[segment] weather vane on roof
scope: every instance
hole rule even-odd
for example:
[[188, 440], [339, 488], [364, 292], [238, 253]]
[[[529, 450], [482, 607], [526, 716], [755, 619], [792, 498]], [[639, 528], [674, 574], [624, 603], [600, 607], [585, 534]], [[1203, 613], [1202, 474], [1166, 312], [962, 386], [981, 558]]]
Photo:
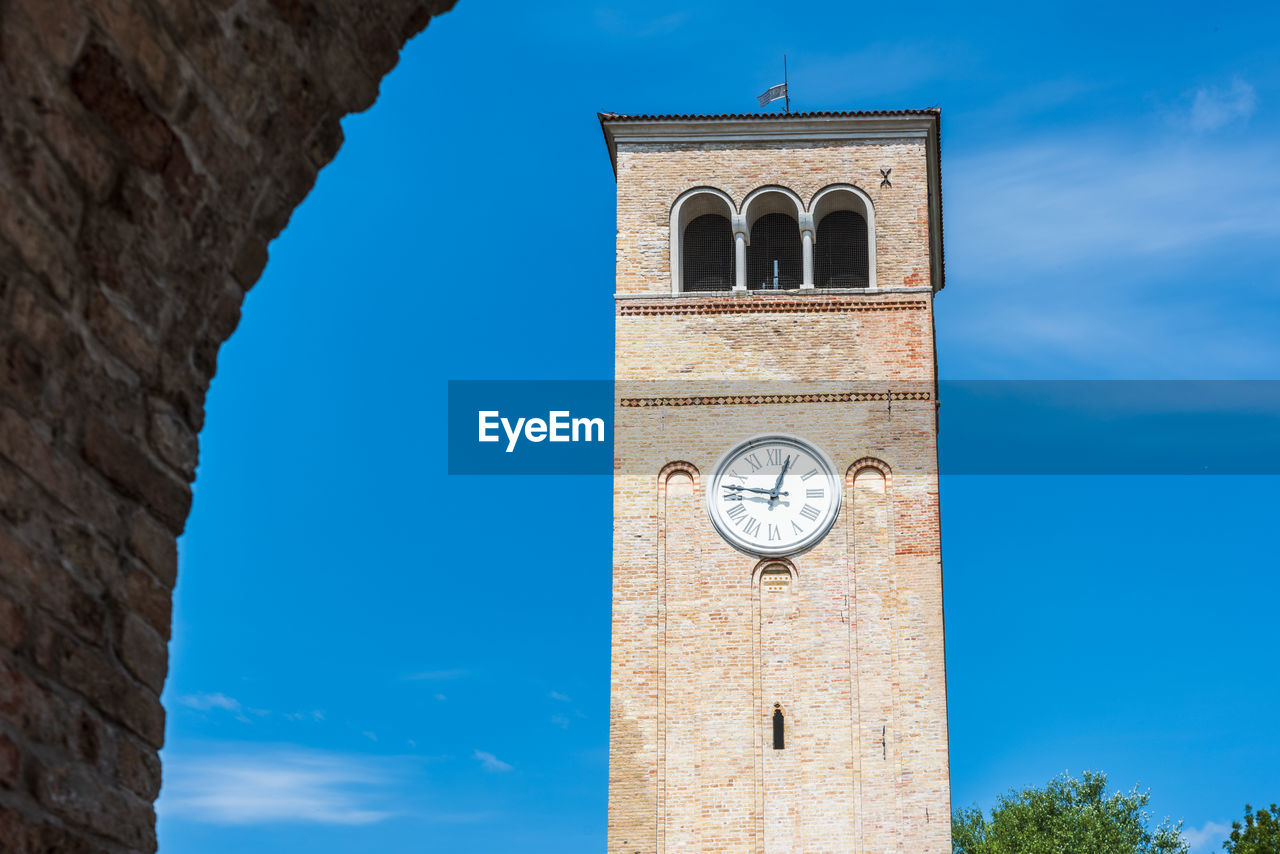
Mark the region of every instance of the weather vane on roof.
[[770, 88], [758, 96], [759, 105], [763, 107], [772, 102], [779, 99], [785, 99], [784, 108], [785, 113], [789, 113], [789, 95], [787, 79], [787, 69], [786, 56], [784, 53], [784, 82]]

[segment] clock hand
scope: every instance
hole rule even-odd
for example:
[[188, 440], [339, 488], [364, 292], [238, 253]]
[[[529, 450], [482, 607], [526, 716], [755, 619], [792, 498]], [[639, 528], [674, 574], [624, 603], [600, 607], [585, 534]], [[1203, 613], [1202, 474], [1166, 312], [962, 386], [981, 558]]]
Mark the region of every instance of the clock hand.
[[[732, 490], [748, 491], [768, 495], [773, 495], [775, 494], [773, 490], [764, 489], [728, 484], [722, 484], [722, 488]], [[778, 495], [786, 495], [789, 493], [783, 492], [778, 493]]]
[[752, 501], [766, 504], [770, 510], [776, 506], [789, 506], [789, 501], [776, 499], [767, 496], [747, 495], [736, 493], [730, 493], [723, 496], [723, 501]]
[[780, 493], [779, 490], [783, 482], [784, 477], [789, 467], [791, 459], [789, 454], [784, 463], [772, 490], [770, 492], [771, 497], [775, 497], [787, 493]]

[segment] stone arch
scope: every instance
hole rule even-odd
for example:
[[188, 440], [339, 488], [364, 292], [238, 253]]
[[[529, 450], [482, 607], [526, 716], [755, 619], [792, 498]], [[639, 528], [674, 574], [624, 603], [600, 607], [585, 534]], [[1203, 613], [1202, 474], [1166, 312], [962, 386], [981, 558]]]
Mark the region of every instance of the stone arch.
[[861, 216], [865, 221], [867, 232], [868, 289], [874, 289], [876, 285], [876, 225], [874, 205], [866, 192], [851, 184], [834, 184], [823, 188], [816, 192], [810, 202], [809, 209], [815, 233], [827, 215], [839, 211], [851, 211]]
[[770, 213], [785, 213], [796, 219], [799, 224], [805, 212], [805, 208], [800, 196], [790, 189], [779, 185], [764, 185], [750, 192], [744, 199], [741, 211], [744, 218], [749, 240], [751, 226], [761, 217]]
[[165, 714], [159, 699], [167, 674], [172, 592], [177, 570], [176, 538], [186, 525], [208, 387], [220, 347], [238, 325], [241, 303], [267, 264], [267, 248], [342, 144], [341, 117], [370, 107], [404, 42], [453, 5], [452, 0], [387, 0], [378, 4], [263, 0], [208, 4], [53, 0], [0, 5], [6, 57], [0, 72], [0, 303], [0, 611], [0, 836], [24, 849], [153, 852]]
[[700, 475], [697, 467], [690, 463], [682, 461], [674, 461], [665, 465], [658, 475], [657, 482], [660, 498], [664, 496], [673, 485], [673, 479], [678, 480], [687, 479], [691, 494], [697, 494], [700, 488]]
[[[806, 279], [806, 250], [803, 234], [808, 227], [808, 218], [800, 197], [790, 189], [773, 184], [752, 191], [743, 202], [743, 219], [747, 244], [745, 285], [749, 289], [759, 289], [772, 272], [788, 282], [785, 286], [780, 279], [773, 283], [780, 287], [799, 287]], [[776, 261], [776, 269], [770, 269], [770, 260]]]
[[732, 254], [732, 226], [737, 210], [730, 196], [722, 190], [707, 186], [699, 186], [686, 191], [677, 198], [671, 207], [669, 239], [671, 278], [671, 290], [673, 294], [681, 292], [684, 288], [682, 273], [684, 231], [693, 220], [705, 215], [713, 214], [725, 217], [730, 225], [730, 241], [729, 250]]
[[770, 557], [759, 560], [752, 569], [751, 580], [753, 587], [758, 586], [761, 582], [763, 574], [767, 571], [785, 571], [790, 574], [791, 582], [794, 586], [798, 582], [799, 576], [794, 562], [784, 557]]
[[883, 476], [885, 490], [888, 491], [892, 486], [893, 477], [891, 468], [888, 464], [877, 458], [868, 456], [858, 460], [849, 466], [846, 475], [846, 488], [852, 488], [858, 474], [869, 469], [877, 471]]

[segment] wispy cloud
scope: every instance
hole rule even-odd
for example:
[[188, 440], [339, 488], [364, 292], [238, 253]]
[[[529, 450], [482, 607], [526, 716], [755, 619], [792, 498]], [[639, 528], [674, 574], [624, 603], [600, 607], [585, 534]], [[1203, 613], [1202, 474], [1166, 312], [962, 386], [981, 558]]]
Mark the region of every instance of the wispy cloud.
[[952, 179], [948, 203], [948, 239], [962, 265], [984, 261], [995, 266], [1017, 261], [1023, 274], [1072, 263], [1149, 256], [1157, 253], [1180, 252], [1236, 237], [1255, 238], [1280, 236], [1280, 167], [1269, 144], [1136, 145], [1108, 137], [1073, 134], [1008, 148], [996, 148], [953, 159], [946, 165]]
[[563, 693], [553, 690], [548, 693], [550, 699], [560, 702], [564, 702], [566, 703], [571, 702], [571, 698]]
[[480, 762], [483, 769], [489, 772], [507, 772], [513, 770], [511, 765], [497, 758], [494, 754], [476, 749], [474, 752], [474, 758]]
[[386, 804], [396, 775], [391, 768], [366, 758], [294, 748], [278, 749], [245, 748], [241, 755], [221, 755], [190, 759], [180, 756], [166, 756], [166, 785], [159, 812], [207, 823], [243, 825], [275, 823], [305, 823], [359, 825], [382, 821], [395, 813]]
[[300, 721], [311, 720], [317, 722], [321, 722], [325, 720], [325, 716], [322, 710], [313, 710], [308, 712], [304, 711], [283, 713], [283, 717], [287, 720], [292, 721]]
[[203, 693], [199, 694], [184, 695], [177, 698], [179, 704], [186, 707], [201, 711], [206, 711], [216, 709], [238, 714], [242, 712], [242, 706], [240, 702], [222, 693]]
[[[215, 692], [184, 695], [177, 697], [178, 705], [200, 712], [227, 712], [243, 723], [251, 721], [242, 704], [237, 700], [224, 694]], [[271, 713], [267, 710], [254, 708], [247, 710], [257, 717], [265, 717]]]
[[1193, 130], [1199, 132], [1211, 132], [1239, 121], [1247, 121], [1256, 110], [1257, 96], [1253, 86], [1237, 76], [1228, 87], [1216, 87], [1202, 86], [1195, 90], [1191, 97], [1191, 104], [1185, 118], [1186, 124]]
[[570, 725], [570, 719], [565, 715], [558, 714], [551, 717], [551, 723], [562, 729], [568, 729]]
[[467, 675], [468, 671], [461, 669], [441, 669], [421, 672], [407, 675], [403, 677], [404, 681], [444, 681], [458, 679]]
[[1229, 825], [1208, 820], [1201, 828], [1183, 828], [1182, 835], [1189, 845], [1191, 850], [1191, 854], [1209, 854], [1220, 850], [1222, 843], [1227, 837], [1232, 829]]
[[1037, 354], [1043, 364], [1144, 376], [1252, 376], [1273, 373], [1280, 354], [1273, 335], [1256, 327], [1230, 303], [1242, 298], [1267, 297], [1260, 285], [1222, 272], [1236, 265], [1267, 257], [1280, 235], [1280, 161], [1266, 140], [1213, 137], [1132, 140], [1116, 132], [1078, 130], [1010, 146], [999, 146], [950, 157], [946, 164], [948, 281], [960, 283], [967, 297], [945, 324], [945, 337], [960, 344], [968, 359], [1001, 368]]
[[679, 29], [689, 19], [689, 13], [685, 11], [677, 11], [653, 16], [637, 17], [612, 8], [596, 9], [595, 17], [598, 27], [611, 35], [618, 36], [626, 35], [644, 38], [669, 35]]

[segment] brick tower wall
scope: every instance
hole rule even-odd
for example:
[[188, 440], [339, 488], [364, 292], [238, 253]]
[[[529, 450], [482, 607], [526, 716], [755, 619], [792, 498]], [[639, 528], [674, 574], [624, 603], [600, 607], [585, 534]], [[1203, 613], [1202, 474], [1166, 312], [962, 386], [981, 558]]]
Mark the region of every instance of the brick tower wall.
[[[618, 146], [618, 232], [612, 697], [608, 850], [612, 852], [950, 852], [950, 823], [936, 441], [935, 378], [926, 155], [923, 139], [835, 143]], [[800, 292], [672, 296], [668, 242], [672, 202], [687, 189], [704, 185], [725, 191], [739, 207], [749, 192], [763, 185], [787, 186], [805, 201], [833, 182], [853, 184], [871, 196], [876, 212], [877, 290], [860, 294]], [[767, 591], [759, 581], [762, 562], [725, 544], [708, 520], [704, 491], [716, 460], [730, 445], [765, 431], [797, 434], [825, 449], [845, 478], [843, 504], [835, 526], [815, 548], [794, 558], [791, 582]], [[772, 750], [770, 723], [775, 702], [786, 711], [787, 748]], [[892, 168], [892, 187], [879, 187], [882, 169]]]

